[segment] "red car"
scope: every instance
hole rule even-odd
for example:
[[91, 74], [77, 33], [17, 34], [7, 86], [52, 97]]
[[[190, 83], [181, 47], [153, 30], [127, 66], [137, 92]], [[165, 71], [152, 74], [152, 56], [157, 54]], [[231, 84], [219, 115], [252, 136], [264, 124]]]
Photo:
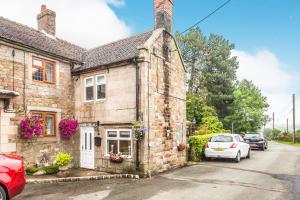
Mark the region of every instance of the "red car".
[[0, 155], [0, 200], [8, 200], [12, 198], [21, 193], [24, 188], [26, 182], [25, 180], [24, 165], [23, 161], [21, 157], [16, 155]]

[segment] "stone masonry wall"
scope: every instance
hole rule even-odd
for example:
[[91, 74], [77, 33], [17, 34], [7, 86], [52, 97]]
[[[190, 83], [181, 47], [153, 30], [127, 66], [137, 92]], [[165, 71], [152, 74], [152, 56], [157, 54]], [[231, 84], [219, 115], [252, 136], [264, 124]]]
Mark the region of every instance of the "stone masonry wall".
[[[26, 164], [33, 164], [40, 161], [43, 155], [50, 157], [50, 161], [53, 161], [56, 152], [60, 151], [73, 153], [80, 146], [72, 145], [75, 144], [75, 139], [68, 141], [61, 141], [59, 135], [58, 124], [61, 119], [74, 117], [74, 92], [71, 75], [70, 64], [55, 60], [46, 57], [15, 49], [15, 57], [13, 58], [12, 53], [13, 49], [7, 45], [2, 43], [0, 46], [0, 88], [4, 89], [17, 91], [20, 95], [13, 98], [13, 103], [15, 112], [9, 122], [12, 128], [10, 129], [8, 134], [10, 143], [16, 143], [17, 147], [15, 153], [19, 154], [23, 156]], [[57, 112], [56, 137], [43, 137], [31, 142], [19, 138], [19, 132], [18, 130], [20, 121], [32, 110], [39, 111], [50, 111]], [[32, 55], [56, 62], [56, 84], [39, 83], [32, 81]], [[14, 79], [13, 76], [13, 64], [15, 68]], [[76, 164], [76, 155], [74, 160]], [[14, 88], [13, 88], [13, 79], [14, 81]], [[24, 66], [25, 68], [25, 75], [24, 72]], [[25, 90], [24, 87], [24, 81], [25, 83]]]
[[[149, 170], [153, 173], [157, 173], [185, 165], [186, 161], [186, 151], [179, 152], [177, 149], [177, 145], [181, 143], [186, 143], [186, 118], [185, 107], [186, 103], [185, 78], [185, 71], [176, 45], [172, 37], [168, 34], [161, 34], [155, 41], [155, 42], [149, 51], [142, 53], [145, 57], [149, 59], [149, 63], [145, 62], [141, 63], [142, 73], [142, 101], [142, 105], [144, 116], [145, 127], [149, 128], [149, 151], [148, 148], [148, 140], [147, 135], [144, 141], [143, 161], [144, 171]], [[148, 125], [148, 107], [147, 103], [148, 91], [148, 77], [149, 79], [149, 120], [150, 128]]]

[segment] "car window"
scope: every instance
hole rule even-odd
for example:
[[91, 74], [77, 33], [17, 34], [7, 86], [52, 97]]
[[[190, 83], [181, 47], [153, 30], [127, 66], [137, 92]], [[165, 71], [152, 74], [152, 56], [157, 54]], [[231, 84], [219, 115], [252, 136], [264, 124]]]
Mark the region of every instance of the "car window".
[[239, 134], [238, 138], [239, 136], [240, 142], [244, 142], [244, 140]]
[[245, 134], [245, 136], [243, 137], [248, 138], [258, 138], [261, 136], [258, 134]]
[[235, 136], [235, 138], [237, 142], [241, 142], [240, 138], [237, 136]]
[[232, 136], [218, 135], [219, 136], [214, 136], [211, 138], [211, 142], [233, 142], [233, 140]]

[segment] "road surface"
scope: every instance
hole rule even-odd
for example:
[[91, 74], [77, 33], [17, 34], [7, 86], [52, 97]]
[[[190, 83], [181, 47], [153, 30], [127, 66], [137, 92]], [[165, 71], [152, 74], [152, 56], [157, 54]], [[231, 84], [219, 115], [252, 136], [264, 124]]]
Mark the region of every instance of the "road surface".
[[268, 150], [264, 152], [260, 151], [252, 151], [252, 155], [251, 159], [245, 159], [238, 163], [227, 161], [213, 161], [205, 162], [194, 165], [162, 174], [151, 179], [131, 180], [121, 180], [91, 181], [70, 183], [31, 185], [27, 185], [24, 191], [16, 200], [100, 200], [133, 200], [137, 199], [156, 200], [199, 200], [203, 199], [216, 200], [272, 200], [289, 199], [300, 200], [300, 148], [276, 143], [270, 142]]

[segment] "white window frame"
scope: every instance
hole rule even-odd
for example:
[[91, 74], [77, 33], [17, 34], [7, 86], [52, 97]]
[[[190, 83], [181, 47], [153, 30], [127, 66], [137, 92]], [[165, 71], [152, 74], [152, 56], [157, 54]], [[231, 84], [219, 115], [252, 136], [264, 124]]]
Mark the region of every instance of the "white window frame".
[[[133, 147], [132, 133], [132, 129], [106, 129], [105, 134], [106, 134], [105, 136], [106, 140], [105, 143], [105, 147], [106, 151], [105, 149], [106, 155], [104, 156], [109, 156], [108, 147], [108, 140], [116, 140], [118, 143], [118, 153], [120, 153], [119, 150], [120, 150], [119, 146], [120, 144], [120, 140], [123, 141], [130, 141], [131, 144], [130, 149], [130, 155], [128, 156], [124, 155], [120, 155], [123, 157], [130, 158], [132, 158], [132, 154], [133, 150], [132, 145]], [[130, 137], [128, 138], [124, 138], [120, 137], [120, 132], [123, 131], [130, 132]], [[113, 131], [117, 132], [117, 137], [108, 137], [108, 133], [109, 131]]]
[[[95, 85], [94, 77], [92, 76], [93, 77], [88, 77], [84, 78], [84, 102], [90, 102], [94, 101], [95, 97], [94, 91]], [[90, 87], [93, 86], [93, 99], [91, 100], [87, 100], [86, 92], [86, 88], [89, 87]], [[86, 82], [87, 79], [92, 79], [93, 81], [91, 82], [94, 82], [90, 85], [87, 85]]]
[[[106, 99], [106, 76], [103, 74], [99, 75], [98, 74], [95, 78], [95, 86], [96, 84], [95, 89], [95, 95], [96, 101], [102, 101]], [[98, 88], [98, 85], [105, 85], [105, 98], [99, 98], [98, 100], [98, 90], [97, 92]], [[98, 83], [98, 77], [104, 77], [104, 83]]]

